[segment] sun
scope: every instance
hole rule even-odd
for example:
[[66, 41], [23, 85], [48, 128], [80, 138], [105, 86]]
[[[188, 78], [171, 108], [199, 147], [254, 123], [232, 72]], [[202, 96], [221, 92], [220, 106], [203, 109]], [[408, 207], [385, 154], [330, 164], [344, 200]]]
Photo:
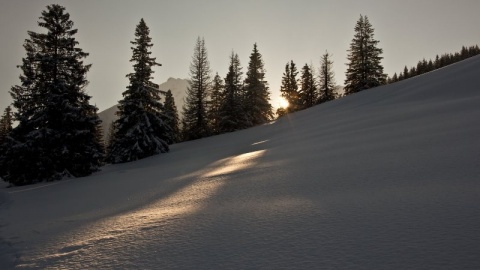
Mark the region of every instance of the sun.
[[279, 102], [280, 107], [283, 108], [287, 108], [289, 106], [289, 102], [285, 99], [286, 98], [280, 97]]

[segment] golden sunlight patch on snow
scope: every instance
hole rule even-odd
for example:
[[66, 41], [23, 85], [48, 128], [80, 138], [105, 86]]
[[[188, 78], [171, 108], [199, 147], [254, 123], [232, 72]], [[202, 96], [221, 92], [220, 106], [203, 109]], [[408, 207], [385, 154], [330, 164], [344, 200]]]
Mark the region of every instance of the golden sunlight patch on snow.
[[228, 158], [218, 161], [218, 168], [211, 171], [204, 175], [206, 177], [213, 177], [227, 174], [244, 169], [251, 166], [255, 164], [255, 159], [259, 157], [264, 154], [265, 150], [260, 150], [251, 152], [232, 157]]
[[[137, 237], [152, 230], [162, 234], [167, 233], [173, 222], [177, 221], [183, 216], [196, 213], [202, 209], [210, 198], [227, 182], [230, 174], [256, 165], [258, 158], [264, 154], [266, 150], [259, 150], [226, 158], [213, 163], [202, 170], [179, 177], [175, 181], [185, 181], [189, 184], [169, 195], [142, 208], [101, 220], [94, 224], [81, 228], [73, 234], [54, 243], [50, 251], [33, 257], [32, 260], [47, 260], [52, 259], [59, 260], [85, 253], [94, 252], [97, 246], [113, 247], [117, 245], [119, 241], [123, 241]], [[28, 263], [23, 265], [29, 267]]]

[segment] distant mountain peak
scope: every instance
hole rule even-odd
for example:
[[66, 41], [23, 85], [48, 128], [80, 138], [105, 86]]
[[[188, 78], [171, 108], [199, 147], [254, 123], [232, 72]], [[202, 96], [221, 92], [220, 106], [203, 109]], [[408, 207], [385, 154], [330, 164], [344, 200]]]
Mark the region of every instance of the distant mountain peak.
[[[184, 97], [186, 96], [186, 92], [188, 84], [188, 80], [186, 79], [177, 78], [169, 77], [167, 80], [159, 85], [159, 89], [163, 91], [171, 90], [173, 96], [179, 113], [180, 114], [182, 113], [182, 109], [184, 102]], [[108, 134], [110, 124], [118, 118], [116, 114], [118, 110], [118, 104], [117, 104], [99, 113], [98, 114], [102, 122], [102, 128], [104, 137], [104, 141]], [[162, 96], [161, 102], [164, 103], [164, 97]]]
[[169, 77], [167, 80], [167, 82], [172, 81], [184, 81], [185, 80], [186, 82], [186, 79], [177, 78]]

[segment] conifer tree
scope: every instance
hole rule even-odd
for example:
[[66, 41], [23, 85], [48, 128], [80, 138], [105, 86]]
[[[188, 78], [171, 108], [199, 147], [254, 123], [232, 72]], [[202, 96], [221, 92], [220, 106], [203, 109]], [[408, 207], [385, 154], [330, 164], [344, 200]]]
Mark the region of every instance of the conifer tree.
[[175, 104], [174, 98], [170, 89], [166, 93], [164, 105], [165, 123], [169, 128], [169, 135], [167, 138], [167, 143], [171, 144], [179, 142], [180, 140], [179, 118], [177, 108]]
[[417, 75], [417, 71], [415, 67], [411, 67], [411, 69], [409, 71], [409, 77], [415, 77]]
[[398, 77], [397, 73], [394, 73], [394, 74], [391, 79], [390, 82], [390, 83], [394, 83], [398, 81]]
[[156, 58], [150, 57], [151, 53], [150, 49], [153, 45], [149, 33], [149, 29], [144, 20], [141, 19], [135, 30], [135, 40], [131, 41], [133, 54], [130, 61], [134, 63], [134, 72], [127, 75], [129, 82], [127, 90], [122, 93], [123, 99], [119, 101], [118, 119], [114, 123], [114, 134], [112, 142], [109, 147], [107, 161], [114, 163], [120, 163], [134, 161], [157, 154], [168, 152], [169, 148], [166, 141], [170, 132], [169, 127], [164, 123], [163, 105], [160, 101], [160, 91], [157, 84], [152, 82], [153, 67], [161, 64], [156, 62]]
[[435, 59], [434, 62], [434, 67], [435, 69], [439, 69], [441, 67], [440, 62], [440, 58], [438, 54], [437, 54]]
[[379, 56], [382, 54], [383, 50], [377, 47], [379, 41], [374, 39], [374, 30], [367, 17], [361, 15], [355, 27], [355, 34], [350, 46], [348, 57], [349, 62], [346, 73], [345, 88], [345, 94], [352, 94], [367, 89], [385, 84], [386, 80], [386, 76], [383, 72], [383, 67], [380, 62], [383, 57]]
[[268, 84], [265, 80], [265, 72], [263, 59], [257, 48], [257, 44], [255, 43], [252, 53], [251, 53], [244, 85], [245, 96], [244, 109], [248, 124], [247, 127], [263, 124], [269, 122], [273, 117], [273, 108], [269, 102], [270, 96]]
[[473, 46], [472, 45], [469, 49], [469, 53], [470, 57], [475, 56], [479, 54], [480, 54], [480, 47], [477, 45]]
[[223, 80], [217, 72], [213, 80], [208, 109], [208, 113], [209, 125], [213, 135], [220, 134], [219, 124], [220, 120], [220, 111], [224, 98], [224, 87]]
[[404, 68], [403, 75], [403, 79], [407, 79], [411, 77], [411, 76], [407, 67], [406, 65]]
[[305, 64], [302, 70], [300, 82], [300, 89], [299, 93], [301, 101], [301, 109], [305, 109], [313, 106], [317, 103], [318, 97], [317, 89], [313, 73], [313, 68], [306, 64]]
[[322, 57], [321, 65], [320, 70], [320, 87], [319, 103], [324, 102], [330, 101], [335, 99], [335, 82], [333, 68], [333, 61], [331, 60], [331, 56], [327, 51]]
[[433, 61], [430, 59], [428, 62], [427, 67], [427, 71], [429, 72], [434, 70], [435, 69], [434, 66]]
[[211, 83], [211, 73], [207, 50], [205, 46], [205, 42], [203, 38], [198, 37], [195, 46], [190, 67], [190, 76], [189, 85], [187, 89], [187, 95], [183, 109], [182, 130], [182, 136], [184, 140], [192, 140], [210, 136], [210, 131], [208, 127], [207, 110], [208, 104], [208, 94]]
[[238, 55], [233, 52], [231, 52], [229, 70], [225, 78], [225, 83], [224, 98], [219, 111], [219, 132], [221, 133], [232, 132], [246, 127], [246, 116], [243, 111], [242, 74], [243, 74]]
[[281, 91], [281, 96], [285, 98], [289, 102], [289, 106], [287, 109], [287, 113], [295, 112], [299, 110], [301, 106], [299, 94], [298, 89], [298, 80], [296, 77], [298, 74], [295, 63], [294, 64], [293, 60], [286, 64], [285, 71], [282, 78], [282, 83], [280, 91]]
[[428, 63], [425, 59], [424, 57], [424, 59], [418, 62], [417, 64], [416, 75], [421, 75], [427, 72], [428, 67]]
[[12, 111], [10, 106], [8, 106], [5, 110], [0, 120], [0, 147], [4, 142], [5, 140], [8, 135], [12, 130], [13, 120]]
[[89, 55], [76, 46], [80, 43], [74, 38], [78, 30], [73, 28], [73, 22], [64, 7], [55, 4], [47, 6], [47, 10], [42, 12], [38, 25], [42, 28], [46, 29], [47, 33], [28, 32], [29, 37], [24, 44], [26, 55], [22, 60], [21, 68], [23, 73], [20, 77], [21, 84], [12, 87], [11, 93], [13, 100], [13, 105], [16, 109], [15, 118], [19, 124], [11, 131], [8, 142], [4, 146], [4, 158], [0, 163], [0, 174], [3, 179], [15, 185], [22, 185], [47, 180], [54, 180], [66, 176], [80, 177], [88, 175], [97, 170], [101, 164], [104, 156], [102, 143], [97, 136], [100, 122], [96, 113], [97, 108], [89, 103], [90, 97], [84, 92], [88, 82], [85, 76], [91, 65], [85, 65], [82, 60]]

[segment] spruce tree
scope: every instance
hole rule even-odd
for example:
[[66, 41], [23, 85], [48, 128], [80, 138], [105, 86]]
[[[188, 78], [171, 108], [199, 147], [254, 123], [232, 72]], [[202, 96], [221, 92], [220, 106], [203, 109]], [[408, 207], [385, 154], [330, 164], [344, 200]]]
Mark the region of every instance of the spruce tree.
[[440, 62], [440, 58], [438, 54], [437, 54], [434, 61], [434, 68], [437, 69], [441, 68]]
[[257, 44], [255, 43], [252, 53], [251, 53], [245, 80], [244, 87], [245, 94], [244, 111], [248, 122], [247, 127], [266, 123], [273, 118], [273, 108], [269, 102], [270, 96], [268, 84], [265, 80], [265, 72], [263, 59], [257, 48]]
[[183, 108], [182, 131], [182, 136], [184, 140], [192, 140], [210, 136], [210, 131], [208, 127], [207, 110], [208, 104], [208, 94], [211, 83], [211, 73], [207, 50], [205, 46], [205, 42], [203, 38], [198, 37], [196, 43], [190, 67], [190, 74], [189, 85], [187, 89], [187, 94]]
[[301, 101], [301, 109], [309, 108], [313, 106], [317, 103], [318, 97], [317, 89], [315, 79], [314, 80], [313, 68], [306, 64], [305, 64], [302, 69], [301, 77], [300, 82], [300, 89], [299, 93]]
[[471, 46], [469, 50], [469, 53], [470, 57], [475, 56], [480, 54], [480, 47], [477, 45], [473, 46]]
[[390, 82], [390, 83], [394, 83], [398, 81], [399, 80], [398, 77], [397, 73], [394, 73], [394, 74], [391, 79]]
[[333, 61], [331, 60], [331, 56], [327, 51], [322, 57], [319, 79], [319, 87], [320, 93], [318, 103], [330, 101], [335, 99], [335, 82], [333, 68]]
[[385, 84], [386, 80], [386, 76], [383, 72], [383, 67], [380, 62], [383, 57], [379, 56], [382, 54], [383, 50], [377, 47], [379, 42], [374, 39], [374, 30], [367, 17], [361, 15], [355, 27], [355, 34], [350, 46], [348, 57], [349, 62], [346, 73], [345, 88], [345, 93], [350, 94], [354, 93]]
[[415, 77], [417, 75], [417, 71], [415, 67], [411, 67], [409, 72], [409, 76], [411, 77]]
[[[0, 121], [0, 146], [5, 142], [6, 138], [12, 130], [13, 120], [12, 111], [10, 106], [8, 106], [4, 111], [4, 113], [1, 118]], [[0, 155], [2, 154], [1, 152]]]
[[213, 80], [208, 109], [208, 116], [209, 126], [212, 134], [220, 134], [219, 121], [220, 123], [220, 111], [224, 98], [224, 85], [223, 80], [217, 72]]
[[89, 55], [76, 46], [80, 43], [74, 38], [78, 30], [73, 28], [73, 22], [64, 7], [55, 4], [47, 6], [47, 10], [43, 11], [38, 24], [42, 28], [46, 29], [47, 33], [28, 32], [29, 37], [24, 44], [26, 55], [22, 60], [21, 68], [23, 73], [20, 77], [21, 84], [12, 87], [11, 92], [13, 100], [13, 105], [16, 109], [15, 118], [19, 124], [11, 131], [8, 142], [4, 145], [4, 158], [0, 163], [0, 171], [3, 179], [15, 185], [22, 185], [47, 180], [55, 180], [65, 176], [79, 177], [88, 175], [97, 170], [101, 164], [104, 156], [102, 143], [97, 136], [100, 122], [96, 113], [97, 108], [89, 103], [90, 97], [84, 92], [88, 83], [86, 75], [91, 66], [83, 64], [83, 59]]
[[434, 70], [434, 65], [432, 60], [430, 59], [428, 62], [427, 67], [427, 71], [429, 72]]
[[411, 74], [410, 76], [408, 68], [406, 65], [404, 68], [403, 75], [403, 79], [407, 79], [411, 77]]
[[219, 111], [219, 122], [218, 124], [220, 133], [232, 132], [246, 127], [246, 116], [243, 111], [242, 74], [243, 74], [238, 55], [233, 52], [231, 52], [229, 70], [225, 78], [225, 83], [224, 98]]
[[281, 91], [281, 96], [285, 98], [289, 102], [289, 106], [287, 109], [287, 113], [298, 111], [301, 107], [300, 98], [298, 90], [298, 80], [296, 77], [298, 74], [295, 63], [294, 64], [293, 60], [286, 64], [285, 71], [282, 78], [282, 83], [280, 91]]
[[180, 138], [179, 119], [177, 108], [175, 104], [174, 98], [170, 89], [166, 93], [164, 105], [165, 123], [169, 128], [169, 135], [167, 138], [167, 143], [171, 144], [175, 143], [180, 142]]
[[135, 40], [131, 41], [133, 54], [130, 61], [134, 63], [134, 72], [127, 75], [129, 82], [127, 90], [122, 93], [123, 99], [119, 101], [118, 119], [114, 123], [114, 128], [115, 132], [112, 142], [109, 147], [107, 161], [114, 163], [120, 163], [134, 161], [157, 154], [168, 152], [169, 148], [166, 141], [169, 133], [169, 127], [164, 123], [163, 105], [160, 101], [160, 91], [157, 84], [152, 82], [153, 67], [160, 65], [151, 55], [150, 48], [154, 45], [151, 41], [150, 32], [148, 27], [143, 19], [141, 19], [135, 30]]

